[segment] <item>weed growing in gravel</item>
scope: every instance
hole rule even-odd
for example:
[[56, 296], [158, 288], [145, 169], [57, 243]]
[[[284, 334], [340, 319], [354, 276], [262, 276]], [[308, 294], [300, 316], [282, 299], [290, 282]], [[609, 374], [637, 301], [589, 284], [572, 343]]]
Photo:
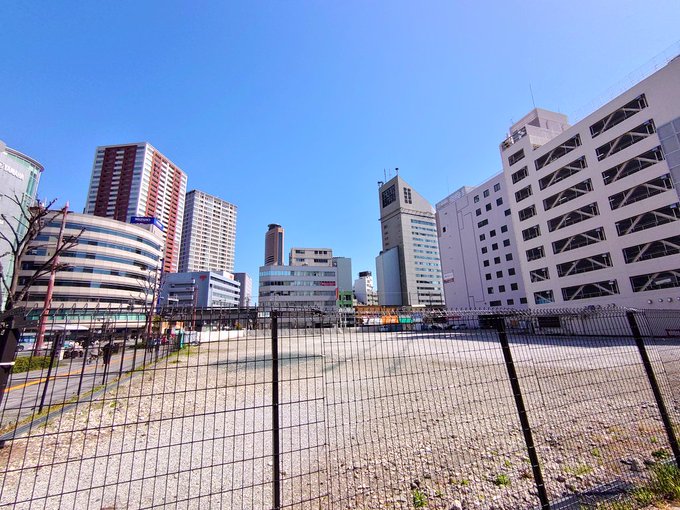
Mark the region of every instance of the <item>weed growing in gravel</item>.
[[661, 448], [652, 452], [651, 454], [655, 459], [659, 460], [663, 460], [669, 458], [670, 456], [669, 452], [665, 449]]
[[568, 466], [564, 468], [564, 473], [575, 476], [585, 476], [589, 474], [593, 471], [593, 468], [585, 464], [581, 464], [574, 466]]
[[502, 473], [497, 475], [493, 482], [496, 486], [503, 487], [509, 486], [511, 482], [509, 476], [505, 474]]
[[507, 468], [513, 467], [512, 466], [512, 465], [511, 461], [506, 459], [504, 462], [504, 466]]
[[596, 447], [591, 450], [591, 454], [592, 456], [597, 458], [601, 458], [601, 453], [600, 449]]
[[596, 507], [599, 510], [634, 510], [640, 507], [640, 505], [650, 505], [662, 501], [677, 501], [680, 496], [680, 469], [673, 465], [658, 465], [653, 467], [651, 471], [652, 475], [651, 481], [645, 486], [640, 487], [634, 490], [628, 499], [609, 502], [601, 504]]
[[424, 492], [420, 489], [416, 489], [412, 491], [412, 498], [413, 504], [415, 508], [422, 508], [427, 506], [427, 498]]

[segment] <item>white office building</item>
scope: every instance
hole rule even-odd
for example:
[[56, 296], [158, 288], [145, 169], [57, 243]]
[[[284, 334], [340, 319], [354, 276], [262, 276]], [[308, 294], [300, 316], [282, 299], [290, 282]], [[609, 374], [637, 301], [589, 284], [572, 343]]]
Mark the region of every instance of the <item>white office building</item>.
[[205, 271], [198, 272], [171, 273], [163, 275], [159, 301], [162, 306], [174, 306], [188, 308], [194, 307], [199, 308], [230, 308], [239, 306], [240, 290], [240, 284], [233, 274], [227, 272]]
[[463, 187], [436, 204], [436, 214], [446, 307], [451, 308], [524, 307], [527, 303], [516, 245], [515, 235], [511, 219], [511, 212], [504, 175], [500, 173], [476, 187]]
[[186, 194], [182, 230], [182, 237], [179, 262], [179, 272], [214, 271], [220, 271], [233, 272], [234, 266], [237, 210], [237, 206], [219, 198], [198, 190], [192, 190]]
[[564, 115], [536, 108], [511, 127], [509, 135], [500, 148], [524, 284], [531, 307], [580, 307], [586, 305], [609, 306], [613, 305], [646, 308], [680, 308], [680, 202], [678, 192], [680, 180], [680, 57], [676, 59], [570, 127]]
[[359, 272], [359, 277], [354, 282], [353, 289], [354, 295], [358, 303], [362, 305], [378, 305], [378, 295], [374, 288], [372, 272], [368, 271]]
[[[441, 270], [434, 208], [398, 175], [385, 183], [380, 183], [379, 190], [380, 217], [382, 237], [382, 251], [376, 259], [379, 299], [381, 305], [407, 306], [440, 306], [444, 304]], [[398, 277], [398, 293], [395, 285]]]

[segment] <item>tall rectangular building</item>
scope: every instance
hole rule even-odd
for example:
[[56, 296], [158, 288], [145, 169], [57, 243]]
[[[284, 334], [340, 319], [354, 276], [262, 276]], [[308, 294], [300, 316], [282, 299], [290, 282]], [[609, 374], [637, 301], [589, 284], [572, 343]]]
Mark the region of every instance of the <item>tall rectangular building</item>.
[[178, 268], [184, 206], [187, 182], [186, 174], [148, 142], [118, 145], [100, 146], [96, 150], [89, 190], [84, 213], [110, 218], [129, 223], [133, 217], [154, 217], [163, 225], [165, 246], [163, 270], [167, 272], [176, 272]]
[[275, 224], [269, 224], [268, 229], [265, 235], [265, 248], [264, 265], [284, 265], [284, 230], [281, 225]]
[[524, 307], [527, 303], [521, 271], [506, 184], [503, 173], [499, 173], [476, 187], [463, 187], [436, 204], [436, 211], [446, 307], [451, 308], [508, 307]]
[[510, 134], [500, 147], [524, 282], [531, 307], [624, 306], [646, 308], [680, 308], [680, 139], [680, 58], [676, 59], [570, 127], [563, 115], [536, 108], [511, 127]]
[[[442, 279], [434, 208], [397, 175], [386, 183], [381, 183], [379, 190], [380, 217], [382, 236], [382, 251], [379, 257], [382, 262], [383, 253], [391, 253], [398, 257], [399, 277], [401, 296], [390, 296], [388, 301], [392, 304], [406, 306], [440, 306], [444, 305]], [[390, 278], [380, 265], [377, 269], [379, 293], [385, 292], [386, 282], [394, 277], [394, 271], [389, 271]], [[382, 305], [385, 299], [380, 299]]]
[[237, 208], [232, 204], [221, 199], [198, 190], [192, 190], [186, 194], [183, 222], [179, 266], [179, 272], [220, 271], [233, 272], [234, 266]]

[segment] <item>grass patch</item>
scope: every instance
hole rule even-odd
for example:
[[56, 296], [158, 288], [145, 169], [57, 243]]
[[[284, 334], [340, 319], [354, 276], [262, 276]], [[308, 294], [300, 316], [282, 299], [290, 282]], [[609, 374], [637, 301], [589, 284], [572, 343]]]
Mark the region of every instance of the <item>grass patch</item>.
[[574, 476], [585, 476], [589, 474], [593, 471], [593, 468], [585, 464], [580, 464], [573, 466], [568, 466], [564, 468], [564, 473]]
[[657, 465], [651, 468], [651, 478], [648, 483], [632, 491], [629, 496], [624, 499], [603, 503], [595, 507], [599, 510], [636, 510], [642, 505], [646, 506], [663, 502], [675, 502], [680, 500], [680, 469], [674, 465], [668, 464], [666, 465]]
[[12, 373], [14, 374], [27, 372], [33, 370], [41, 370], [49, 368], [50, 364], [50, 356], [35, 356], [25, 357], [23, 356], [16, 358], [15, 363], [12, 368]]
[[414, 508], [422, 508], [427, 506], [427, 497], [423, 491], [419, 489], [412, 490], [412, 500]]
[[497, 475], [493, 481], [493, 482], [496, 486], [503, 487], [509, 486], [511, 482], [510, 477], [507, 475], [502, 473]]

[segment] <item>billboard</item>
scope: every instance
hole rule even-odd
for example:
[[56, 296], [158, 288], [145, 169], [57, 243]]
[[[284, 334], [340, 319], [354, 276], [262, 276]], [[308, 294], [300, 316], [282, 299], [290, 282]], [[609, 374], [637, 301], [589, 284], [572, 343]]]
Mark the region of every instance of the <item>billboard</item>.
[[153, 225], [157, 227], [162, 231], [164, 231], [164, 227], [157, 218], [153, 217], [132, 216], [130, 222], [132, 224]]

